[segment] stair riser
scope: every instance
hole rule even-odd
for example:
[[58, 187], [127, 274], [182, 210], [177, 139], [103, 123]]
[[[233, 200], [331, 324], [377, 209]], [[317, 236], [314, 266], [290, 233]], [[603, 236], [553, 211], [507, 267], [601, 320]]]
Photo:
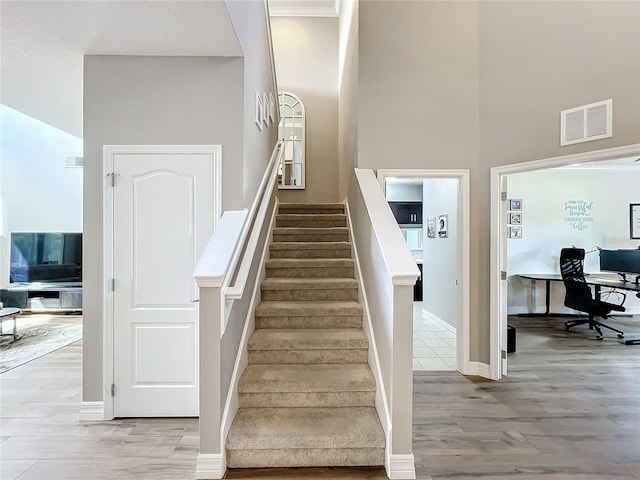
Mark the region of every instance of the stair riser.
[[273, 242], [338, 242], [349, 241], [348, 232], [343, 232], [308, 233], [280, 233], [274, 232], [273, 237]]
[[245, 393], [239, 394], [239, 403], [241, 408], [277, 408], [332, 407], [373, 407], [375, 403], [375, 392], [311, 392], [289, 393], [278, 392], [272, 393]]
[[298, 219], [276, 218], [276, 227], [312, 228], [344, 227], [347, 227], [346, 218], [342, 219], [338, 218], [334, 219], [308, 219], [310, 218]]
[[278, 210], [278, 214], [329, 214], [333, 215], [338, 214], [345, 214], [344, 206], [315, 206], [311, 207], [295, 206], [288, 206], [280, 204]]
[[226, 459], [228, 468], [257, 468], [314, 467], [339, 466], [378, 466], [384, 464], [384, 448], [344, 448], [342, 449], [266, 449], [228, 450]]
[[323, 258], [327, 259], [336, 258], [351, 258], [351, 250], [347, 248], [348, 249], [308, 249], [304, 250], [300, 249], [289, 249], [287, 250], [271, 249], [270, 254], [270, 258]]
[[311, 289], [305, 290], [301, 289], [291, 290], [263, 290], [261, 292], [261, 297], [262, 301], [357, 301], [358, 297], [358, 293], [357, 289]]
[[254, 364], [300, 364], [323, 363], [337, 364], [342, 363], [367, 363], [368, 349], [353, 348], [355, 349], [293, 350], [250, 350], [248, 356], [249, 363]]
[[271, 278], [354, 278], [354, 267], [294, 267], [290, 268], [270, 267], [266, 267], [266, 277]]
[[285, 329], [298, 328], [302, 329], [309, 328], [360, 328], [362, 325], [362, 315], [356, 315], [354, 316], [284, 316], [256, 317], [256, 329]]

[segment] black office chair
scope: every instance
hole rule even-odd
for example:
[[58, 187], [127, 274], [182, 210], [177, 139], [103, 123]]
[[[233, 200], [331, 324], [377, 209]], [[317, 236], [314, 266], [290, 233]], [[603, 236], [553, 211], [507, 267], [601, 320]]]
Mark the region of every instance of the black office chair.
[[624, 312], [625, 308], [621, 305], [604, 302], [593, 297], [590, 286], [586, 282], [583, 269], [585, 250], [580, 248], [562, 248], [560, 256], [560, 269], [566, 292], [565, 296], [564, 305], [568, 307], [589, 314], [588, 319], [571, 320], [565, 323], [566, 331], [575, 326], [588, 323], [590, 330], [595, 329], [598, 333], [597, 340], [603, 340], [603, 335], [600, 327], [604, 327], [618, 333], [618, 338], [624, 338], [623, 332], [610, 326], [595, 320], [594, 317], [606, 318], [613, 311]]

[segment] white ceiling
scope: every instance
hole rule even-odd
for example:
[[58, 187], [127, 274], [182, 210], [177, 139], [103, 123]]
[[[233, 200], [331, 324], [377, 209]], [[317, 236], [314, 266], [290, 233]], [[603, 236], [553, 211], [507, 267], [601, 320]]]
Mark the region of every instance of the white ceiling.
[[74, 135], [82, 138], [82, 99], [83, 55], [241, 56], [242, 52], [236, 37], [223, 0], [118, 1], [114, 0], [92, 1], [18, 1], [1, 0], [0, 5], [0, 57], [1, 103]]

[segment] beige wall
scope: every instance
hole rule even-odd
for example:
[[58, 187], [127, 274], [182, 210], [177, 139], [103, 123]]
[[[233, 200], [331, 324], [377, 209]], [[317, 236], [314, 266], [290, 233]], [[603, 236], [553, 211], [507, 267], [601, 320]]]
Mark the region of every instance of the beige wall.
[[[84, 213], [84, 262], [83, 401], [94, 401], [102, 398], [103, 259], [103, 196], [103, 145], [160, 144], [221, 144], [223, 148], [222, 185], [237, 185], [237, 178], [242, 178], [242, 110], [237, 108], [242, 98], [242, 58], [86, 56], [84, 60]], [[223, 209], [243, 207], [242, 189], [235, 187], [223, 190]]]
[[279, 90], [291, 92], [299, 97], [305, 105], [306, 115], [306, 184], [304, 190], [279, 190], [278, 195], [280, 202], [334, 202], [338, 200], [338, 24], [338, 18], [302, 17], [272, 17], [271, 21], [274, 51]]
[[[398, 1], [359, 2], [358, 166], [373, 168], [463, 168], [471, 171], [470, 332], [470, 360], [489, 363], [489, 337], [490, 167], [636, 143], [640, 141], [640, 2], [575, 2], [569, 1], [537, 2], [416, 2]], [[568, 147], [559, 147], [559, 112], [564, 109], [613, 97], [614, 109], [614, 137]]]
[[338, 197], [341, 202], [347, 195], [353, 170], [357, 164], [357, 139], [358, 113], [357, 109], [358, 75], [359, 60], [358, 32], [359, 0], [341, 0], [340, 5], [339, 32], [339, 55], [338, 76], [339, 80], [338, 149]]

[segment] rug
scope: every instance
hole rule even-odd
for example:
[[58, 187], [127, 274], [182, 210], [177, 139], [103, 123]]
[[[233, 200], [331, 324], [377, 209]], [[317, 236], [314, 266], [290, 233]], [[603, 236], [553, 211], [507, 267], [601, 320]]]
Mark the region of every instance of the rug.
[[[53, 315], [35, 314], [33, 315], [22, 315], [17, 318], [17, 327], [19, 338], [14, 342], [10, 343], [11, 337], [7, 336], [2, 337], [0, 347], [0, 374], [82, 339], [82, 316], [76, 315]], [[3, 325], [3, 330], [6, 334], [12, 327], [12, 322], [6, 320]]]

